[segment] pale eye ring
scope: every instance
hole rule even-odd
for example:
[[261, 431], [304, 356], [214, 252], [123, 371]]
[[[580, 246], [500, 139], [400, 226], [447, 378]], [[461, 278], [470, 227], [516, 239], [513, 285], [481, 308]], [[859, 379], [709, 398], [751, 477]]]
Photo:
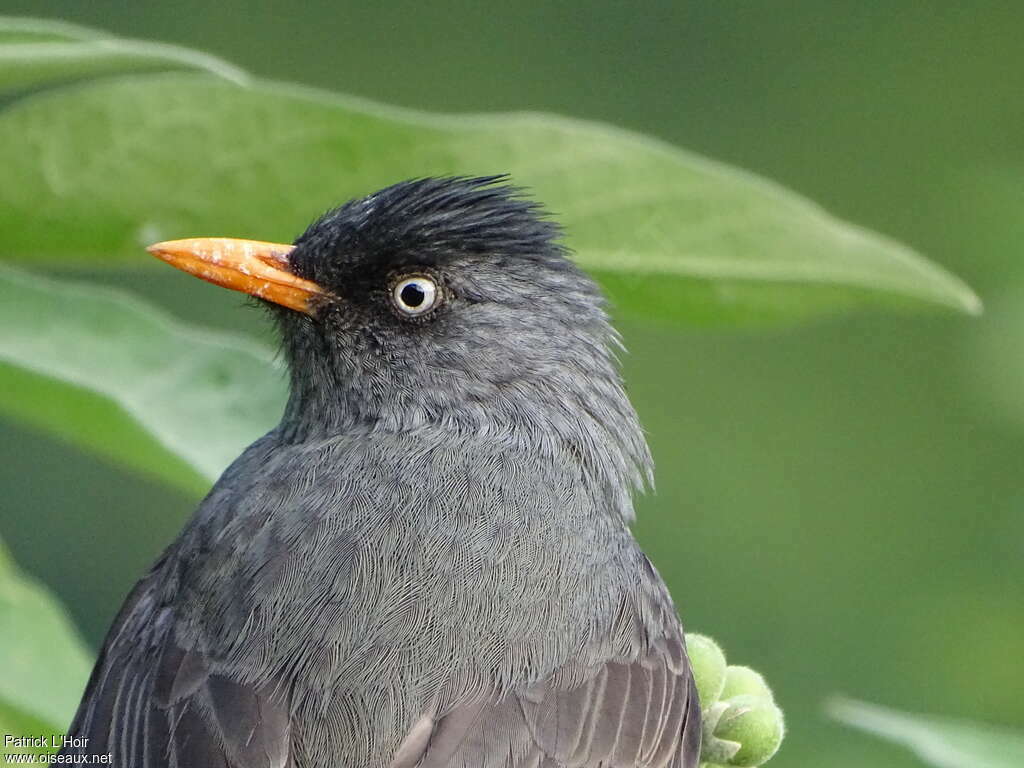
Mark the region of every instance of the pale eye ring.
[[392, 299], [399, 312], [408, 316], [419, 316], [428, 312], [439, 303], [439, 291], [436, 282], [430, 277], [423, 275], [416, 275], [403, 278], [395, 283], [392, 292]]

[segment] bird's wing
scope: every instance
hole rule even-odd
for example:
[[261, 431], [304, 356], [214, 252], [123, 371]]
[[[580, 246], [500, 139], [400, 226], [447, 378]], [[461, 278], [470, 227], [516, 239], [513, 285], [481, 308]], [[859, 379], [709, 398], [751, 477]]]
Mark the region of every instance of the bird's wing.
[[494, 702], [463, 705], [435, 721], [428, 717], [414, 725], [392, 764], [392, 768], [632, 768], [696, 768], [699, 762], [701, 725], [699, 700], [681, 638], [670, 638], [658, 643], [644, 656], [632, 662], [611, 661], [585, 670], [563, 670], [548, 680]]
[[174, 638], [172, 610], [158, 604], [153, 585], [144, 579], [131, 593], [110, 631], [69, 732], [79, 746], [64, 749], [64, 755], [112, 755], [112, 764], [126, 768], [289, 768], [289, 720], [282, 692], [269, 685], [252, 684], [213, 673], [207, 659], [199, 652], [182, 650]]

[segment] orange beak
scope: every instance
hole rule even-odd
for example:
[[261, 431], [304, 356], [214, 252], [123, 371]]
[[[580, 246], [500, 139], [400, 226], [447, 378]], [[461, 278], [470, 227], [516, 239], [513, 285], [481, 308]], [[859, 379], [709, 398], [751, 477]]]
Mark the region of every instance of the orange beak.
[[326, 292], [319, 285], [294, 275], [289, 269], [289, 256], [295, 246], [289, 245], [229, 238], [195, 238], [160, 242], [146, 248], [150, 253], [175, 267], [209, 282], [258, 297], [306, 314], [312, 314], [312, 301]]

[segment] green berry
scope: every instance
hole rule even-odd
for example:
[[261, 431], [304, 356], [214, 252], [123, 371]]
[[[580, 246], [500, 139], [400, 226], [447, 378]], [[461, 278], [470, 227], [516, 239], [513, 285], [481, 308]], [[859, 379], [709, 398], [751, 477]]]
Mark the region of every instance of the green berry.
[[759, 696], [772, 701], [773, 695], [763, 676], [751, 668], [743, 666], [730, 666], [726, 669], [724, 685], [720, 695], [720, 699], [729, 699], [741, 695], [750, 695]]
[[740, 749], [728, 760], [728, 764], [742, 768], [754, 768], [763, 764], [774, 755], [782, 741], [784, 730], [783, 714], [771, 700], [762, 695], [741, 694], [724, 701], [729, 706], [719, 720], [714, 734], [718, 739], [740, 743]]
[[702, 710], [706, 710], [719, 699], [726, 677], [726, 659], [720, 647], [709, 637], [697, 634], [686, 634], [686, 645], [700, 700]]

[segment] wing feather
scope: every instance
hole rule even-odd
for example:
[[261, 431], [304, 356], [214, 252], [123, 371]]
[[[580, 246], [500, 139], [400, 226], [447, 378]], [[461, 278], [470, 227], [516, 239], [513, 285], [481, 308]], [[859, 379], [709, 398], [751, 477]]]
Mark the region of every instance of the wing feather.
[[[700, 710], [696, 689], [680, 636], [651, 647], [647, 655], [630, 662], [617, 660], [594, 666], [582, 681], [576, 669], [558, 671], [547, 680], [483, 705], [478, 702], [460, 706], [433, 723], [433, 734], [426, 739], [422, 732], [426, 721], [420, 718], [403, 747], [401, 766], [416, 765], [420, 768], [610, 768], [697, 768], [700, 750]], [[414, 744], [423, 748], [419, 763], [409, 749]]]
[[184, 650], [176, 644], [172, 615], [167, 607], [157, 607], [152, 586], [145, 580], [135, 588], [114, 623], [68, 734], [80, 737], [79, 746], [66, 748], [62, 754], [80, 756], [111, 755], [113, 765], [131, 768], [290, 768], [290, 723], [286, 705], [273, 686], [248, 683], [212, 673], [210, 661], [197, 650]]

